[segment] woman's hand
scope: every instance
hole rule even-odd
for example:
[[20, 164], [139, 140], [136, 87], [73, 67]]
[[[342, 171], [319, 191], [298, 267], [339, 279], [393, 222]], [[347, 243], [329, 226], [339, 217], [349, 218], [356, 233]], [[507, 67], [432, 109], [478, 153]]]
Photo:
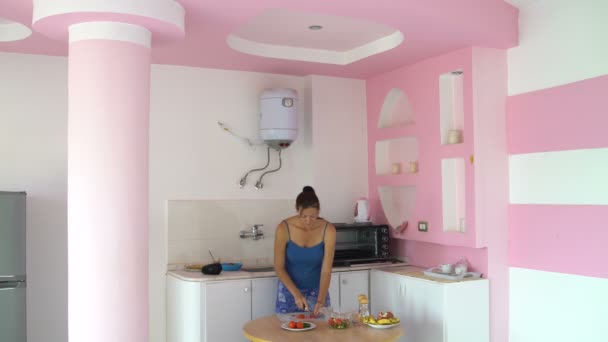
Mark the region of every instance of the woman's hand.
[[306, 299], [298, 290], [298, 294], [294, 294], [294, 299], [296, 306], [300, 309], [304, 311], [307, 311], [311, 308], [308, 308], [308, 304]]
[[316, 317], [320, 316], [321, 312], [321, 310], [324, 306], [324, 305], [320, 303], [316, 303], [314, 307], [313, 314], [314, 317]]

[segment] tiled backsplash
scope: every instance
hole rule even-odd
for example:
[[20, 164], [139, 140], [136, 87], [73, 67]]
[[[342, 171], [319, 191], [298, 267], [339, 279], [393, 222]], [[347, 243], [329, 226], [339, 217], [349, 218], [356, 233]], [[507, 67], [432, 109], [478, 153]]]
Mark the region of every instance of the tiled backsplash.
[[[208, 263], [212, 262], [208, 252], [209, 248], [216, 258], [220, 258], [224, 262], [242, 262], [247, 265], [266, 264], [272, 264], [274, 251], [274, 238], [276, 226], [284, 219], [295, 214], [294, 200], [257, 199], [253, 200], [172, 200], [168, 202], [168, 268], [175, 268], [176, 264], [195, 263]], [[242, 230], [249, 230], [253, 224], [263, 224], [264, 239], [256, 240], [249, 238], [240, 238], [238, 233]]]

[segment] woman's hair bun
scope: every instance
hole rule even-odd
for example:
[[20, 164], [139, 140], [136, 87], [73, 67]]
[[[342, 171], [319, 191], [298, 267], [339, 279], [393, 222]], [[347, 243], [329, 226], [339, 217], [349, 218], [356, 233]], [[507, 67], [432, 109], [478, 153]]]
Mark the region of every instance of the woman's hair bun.
[[314, 187], [308, 186], [304, 186], [302, 192], [313, 192], [314, 194], [315, 190], [312, 188]]

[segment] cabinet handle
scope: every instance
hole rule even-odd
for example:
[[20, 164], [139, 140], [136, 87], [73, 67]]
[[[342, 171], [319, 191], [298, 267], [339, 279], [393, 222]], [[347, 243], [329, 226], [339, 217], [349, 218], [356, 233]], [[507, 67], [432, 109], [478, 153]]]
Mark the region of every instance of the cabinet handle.
[[246, 293], [249, 292], [249, 288], [247, 287], [246, 287], [242, 290]]

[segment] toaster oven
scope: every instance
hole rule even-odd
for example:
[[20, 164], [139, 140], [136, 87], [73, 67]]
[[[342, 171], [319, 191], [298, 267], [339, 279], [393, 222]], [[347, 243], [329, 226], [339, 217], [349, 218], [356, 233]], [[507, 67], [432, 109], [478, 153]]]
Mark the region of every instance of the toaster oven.
[[389, 249], [390, 243], [389, 226], [384, 224], [360, 223], [350, 224], [340, 223], [336, 223], [336, 245], [334, 259], [334, 266], [349, 266], [352, 264], [390, 261], [391, 257]]

